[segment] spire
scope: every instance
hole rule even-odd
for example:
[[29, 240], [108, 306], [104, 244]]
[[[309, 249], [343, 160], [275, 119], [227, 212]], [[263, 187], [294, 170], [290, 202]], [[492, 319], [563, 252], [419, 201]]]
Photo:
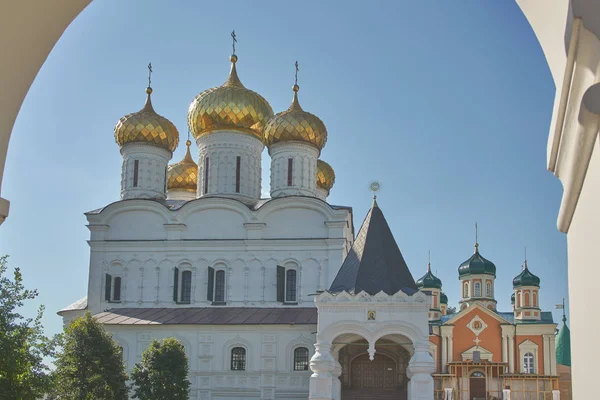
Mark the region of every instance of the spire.
[[417, 291], [418, 289], [384, 216], [380, 208], [375, 206], [370, 209], [359, 231], [352, 247], [339, 270], [329, 290], [333, 292], [346, 291], [356, 293], [363, 291], [373, 295], [382, 291], [390, 295], [396, 293], [401, 290], [410, 295]]
[[303, 110], [299, 103], [298, 98], [298, 92], [300, 88], [299, 89], [298, 82], [298, 73], [299, 69], [298, 65], [298, 61], [296, 61], [295, 64], [295, 83], [292, 89], [294, 93], [293, 98], [292, 104], [290, 106], [287, 111], [303, 111]]
[[428, 252], [428, 266], [427, 271], [430, 272], [431, 272], [430, 254], [430, 249]]
[[375, 194], [373, 197], [372, 207], [370, 208], [379, 208], [377, 201], [376, 202], [377, 197]]
[[524, 247], [524, 259], [523, 270], [527, 270], [528, 269], [527, 262], [527, 256], [526, 247]]
[[474, 251], [476, 253], [478, 253], [478, 246], [479, 248], [478, 239], [478, 225], [476, 221], [475, 224], [475, 233], [476, 239], [474, 247], [475, 248]]
[[239, 78], [237, 73], [236, 66], [236, 62], [238, 61], [238, 57], [235, 53], [235, 44], [237, 41], [235, 30], [233, 30], [231, 34], [233, 51], [230, 57], [231, 66], [229, 75], [225, 83], [221, 86], [230, 87], [239, 87], [244, 88], [244, 87]]
[[148, 87], [146, 88], [147, 98], [144, 106], [142, 110], [142, 111], [151, 112], [155, 112], [152, 105], [151, 100], [151, 95], [153, 91], [153, 90], [151, 86], [151, 78], [152, 72], [153, 72], [151, 63], [149, 63], [148, 66]]
[[564, 298], [563, 299], [562, 304], [558, 304], [556, 307], [563, 310], [563, 327], [560, 329], [556, 339], [556, 363], [560, 365], [571, 366], [571, 359], [570, 336], [570, 331], [566, 323], [567, 319], [566, 318], [564, 303], [565, 305]]
[[191, 155], [190, 148], [192, 142], [188, 139], [186, 142], [187, 150], [186, 148], [186, 153], [182, 161], [182, 162], [187, 163], [191, 163], [189, 162], [195, 163]]

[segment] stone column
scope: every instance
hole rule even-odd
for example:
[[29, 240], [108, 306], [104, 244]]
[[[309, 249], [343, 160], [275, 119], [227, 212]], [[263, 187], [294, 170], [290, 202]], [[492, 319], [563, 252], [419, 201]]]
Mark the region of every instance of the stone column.
[[434, 390], [434, 383], [431, 375], [435, 370], [435, 364], [429, 352], [429, 346], [427, 342], [420, 342], [414, 344], [414, 353], [410, 360], [407, 370], [407, 375], [410, 380], [408, 386], [408, 400], [433, 400]]
[[[551, 375], [551, 366], [550, 345], [550, 335], [543, 335], [543, 343], [544, 371], [544, 375]], [[537, 362], [538, 364], [538, 360], [534, 360]]]
[[342, 372], [342, 367], [338, 360], [335, 360], [335, 366], [332, 372], [333, 390], [333, 396], [334, 400], [341, 400], [341, 382], [339, 378]]
[[332, 344], [330, 343], [317, 342], [315, 345], [315, 353], [311, 359], [310, 363], [310, 367], [313, 373], [310, 378], [309, 389], [309, 400], [334, 400], [333, 372], [336, 366], [336, 362], [331, 353]]
[[508, 356], [509, 363], [509, 373], [512, 373], [511, 374], [515, 372], [515, 367], [514, 352], [515, 354], [514, 345], [514, 336], [509, 335], [508, 338], [508, 345], [509, 357]]
[[550, 335], [549, 342], [550, 340], [550, 347], [549, 351], [550, 355], [550, 375], [557, 375], [556, 366], [556, 344], [555, 342], [556, 338], [554, 335]]
[[441, 350], [441, 359], [442, 367], [440, 372], [445, 373], [447, 373], [447, 360], [448, 344], [447, 346], [448, 341], [448, 337], [446, 336], [442, 336], [441, 341], [440, 352]]

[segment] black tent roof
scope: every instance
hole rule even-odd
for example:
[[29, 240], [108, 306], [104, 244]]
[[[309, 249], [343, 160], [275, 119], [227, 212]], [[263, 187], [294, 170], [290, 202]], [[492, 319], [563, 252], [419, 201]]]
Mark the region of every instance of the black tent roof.
[[351, 248], [329, 290], [331, 292], [339, 292], [346, 291], [352, 293], [363, 291], [373, 295], [382, 291], [390, 295], [396, 293], [401, 290], [410, 295], [418, 290], [413, 277], [398, 247], [387, 222], [375, 199], [373, 205], [366, 217]]

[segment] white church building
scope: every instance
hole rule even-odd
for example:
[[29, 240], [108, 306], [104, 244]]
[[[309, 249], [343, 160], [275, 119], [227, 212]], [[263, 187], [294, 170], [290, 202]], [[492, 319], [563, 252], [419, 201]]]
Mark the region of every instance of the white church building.
[[[235, 69], [238, 57], [231, 55], [231, 72], [223, 85], [200, 92], [188, 109], [188, 125], [197, 145], [193, 160], [190, 140], [183, 161], [168, 165], [180, 140], [177, 128], [153, 109], [150, 86], [144, 108], [121, 118], [113, 131], [123, 157], [120, 200], [86, 214], [90, 235], [90, 258], [87, 296], [60, 311], [65, 323], [89, 311], [102, 322], [121, 346], [126, 367], [130, 371], [152, 339], [174, 337], [183, 343], [189, 360], [191, 388], [190, 399], [328, 399], [433, 399], [433, 361], [430, 355], [428, 313], [432, 297], [419, 291], [376, 200], [355, 237], [351, 207], [328, 204], [327, 198], [335, 179], [334, 170], [318, 157], [327, 140], [326, 127], [318, 117], [301, 109], [298, 99], [299, 86], [294, 84], [292, 105], [276, 115], [265, 98], [243, 86]], [[265, 145], [271, 158], [270, 199], [261, 199], [261, 158]]]

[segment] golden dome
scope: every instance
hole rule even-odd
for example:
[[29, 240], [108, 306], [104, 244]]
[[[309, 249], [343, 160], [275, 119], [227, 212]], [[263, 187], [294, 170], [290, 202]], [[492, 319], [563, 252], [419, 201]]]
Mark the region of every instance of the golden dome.
[[186, 141], [187, 150], [183, 160], [175, 164], [169, 165], [167, 177], [167, 190], [178, 189], [196, 193], [197, 186], [198, 168], [191, 155], [190, 150], [191, 141]]
[[179, 134], [175, 126], [172, 122], [156, 113], [152, 107], [151, 98], [152, 89], [149, 86], [146, 90], [147, 98], [145, 105], [140, 111], [126, 115], [119, 120], [114, 128], [115, 139], [118, 145], [122, 146], [128, 143], [145, 143], [159, 147], [169, 151], [173, 153], [179, 142]]
[[333, 186], [335, 182], [335, 174], [333, 168], [327, 163], [319, 159], [317, 161], [317, 187], [325, 190], [329, 193], [330, 190]]
[[303, 110], [299, 103], [297, 93], [299, 89], [299, 85], [293, 85], [294, 94], [292, 103], [286, 111], [277, 114], [268, 121], [264, 131], [265, 143], [269, 146], [279, 142], [292, 141], [299, 141], [308, 143], [316, 146], [319, 150], [323, 148], [327, 140], [327, 131], [323, 122], [316, 116]]
[[196, 139], [217, 130], [231, 130], [244, 132], [263, 140], [263, 129], [266, 122], [273, 114], [273, 110], [267, 101], [257, 93], [245, 88], [239, 79], [236, 69], [237, 56], [232, 55], [230, 59], [232, 63], [229, 76], [223, 85], [206, 90], [198, 95], [189, 106], [188, 115], [188, 124], [193, 135]]

